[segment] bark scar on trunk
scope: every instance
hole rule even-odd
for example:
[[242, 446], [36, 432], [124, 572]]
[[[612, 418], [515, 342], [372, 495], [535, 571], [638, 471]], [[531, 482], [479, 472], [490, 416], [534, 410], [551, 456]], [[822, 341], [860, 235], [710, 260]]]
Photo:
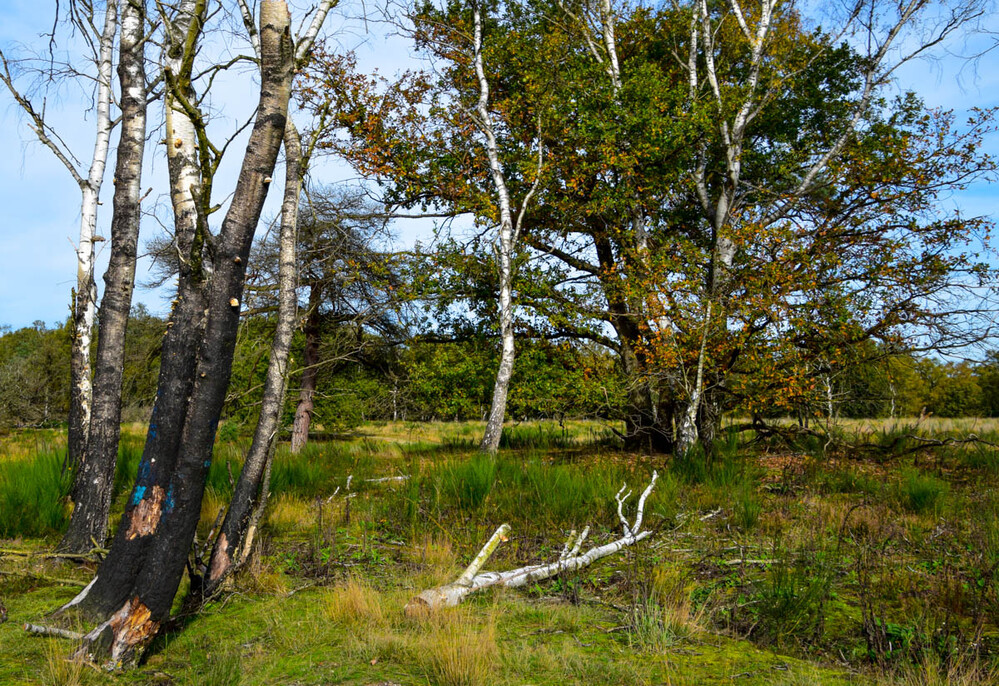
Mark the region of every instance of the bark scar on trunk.
[[148, 497], [142, 498], [143, 490], [136, 489], [136, 494], [140, 499], [131, 515], [129, 527], [126, 536], [127, 540], [132, 540], [140, 536], [146, 536], [154, 533], [160, 520], [162, 507], [165, 496], [164, 490], [159, 485], [154, 485]]
[[155, 637], [159, 627], [159, 622], [151, 620], [151, 611], [136, 595], [118, 611], [109, 621], [109, 625], [112, 631], [113, 639], [111, 650], [111, 662], [117, 664], [123, 659], [128, 659], [139, 651]]
[[216, 544], [217, 554], [213, 556], [209, 573], [209, 579], [214, 580], [221, 578], [222, 574], [231, 566], [231, 558], [228, 553], [228, 542], [225, 532], [220, 534]]

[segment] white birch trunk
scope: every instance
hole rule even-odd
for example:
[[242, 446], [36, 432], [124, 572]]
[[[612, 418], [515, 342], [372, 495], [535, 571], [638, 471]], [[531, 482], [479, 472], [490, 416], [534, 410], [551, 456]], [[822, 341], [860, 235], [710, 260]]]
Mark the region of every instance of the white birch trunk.
[[70, 437], [68, 447], [68, 458], [71, 464], [79, 464], [85, 453], [89, 431], [92, 397], [90, 354], [97, 296], [94, 274], [94, 245], [100, 192], [105, 174], [111, 132], [114, 126], [111, 119], [112, 78], [113, 74], [112, 61], [114, 39], [117, 29], [117, 6], [114, 0], [109, 0], [106, 7], [104, 27], [100, 39], [96, 107], [96, 134], [92, 160], [86, 179], [77, 177], [82, 196], [79, 240], [76, 251], [77, 259], [77, 282], [74, 306], [73, 336], [71, 344], [71, 380]]
[[482, 442], [479, 447], [483, 452], [494, 453], [498, 450], [506, 407], [509, 384], [512, 375], [515, 356], [515, 342], [513, 326], [513, 311], [512, 284], [513, 278], [514, 222], [510, 199], [500, 161], [491, 115], [488, 108], [489, 94], [489, 85], [484, 72], [482, 53], [482, 25], [480, 12], [476, 4], [474, 11], [474, 63], [480, 90], [477, 110], [485, 140], [485, 146], [500, 213], [500, 223], [497, 250], [499, 265], [499, 319], [502, 348], [500, 364], [495, 383], [492, 401]]
[[[170, 174], [170, 195], [174, 214], [175, 238], [180, 259], [185, 262], [191, 257], [180, 248], [184, 244], [190, 242], [196, 233], [199, 213], [198, 204], [201, 193], [201, 171], [199, 163], [199, 149], [195, 124], [187, 112], [178, 102], [171, 88], [166, 88], [164, 100], [164, 109], [167, 155]], [[187, 54], [196, 50], [200, 31], [192, 37], [192, 32], [197, 30], [194, 19], [203, 11], [198, 0], [181, 0], [177, 7], [174, 21], [169, 21], [165, 14], [160, 14], [168, 28], [168, 47], [164, 55], [164, 69], [175, 75], [185, 75], [184, 59]]]
[[699, 438], [699, 432], [697, 418], [702, 400], [704, 384], [704, 371], [706, 360], [707, 341], [710, 330], [712, 318], [712, 307], [713, 303], [709, 301], [706, 309], [694, 383], [689, 392], [688, 402], [679, 431], [677, 447], [677, 454], [684, 455], [695, 445]]

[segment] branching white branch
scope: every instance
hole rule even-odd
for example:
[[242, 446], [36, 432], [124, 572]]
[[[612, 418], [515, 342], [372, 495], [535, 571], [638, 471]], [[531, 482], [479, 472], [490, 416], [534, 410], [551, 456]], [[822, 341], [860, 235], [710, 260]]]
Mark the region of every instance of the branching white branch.
[[449, 584], [425, 590], [413, 598], [404, 609], [409, 615], [459, 605], [468, 594], [493, 586], [520, 587], [567, 572], [583, 568], [602, 558], [613, 554], [650, 536], [651, 532], [642, 530], [645, 505], [659, 475], [654, 471], [652, 478], [639, 500], [634, 524], [629, 524], [623, 513], [623, 504], [630, 494], [622, 496], [626, 486], [620, 490], [615, 498], [618, 504], [618, 514], [624, 530], [624, 536], [609, 543], [592, 548], [584, 554], [578, 554], [589, 533], [587, 526], [577, 538], [573, 530], [569, 535], [557, 560], [551, 563], [531, 565], [503, 572], [479, 572], [481, 568], [505, 538], [510, 526], [503, 524], [482, 548], [462, 575]]
[[297, 39], [295, 49], [295, 58], [296, 66], [300, 66], [307, 58], [311, 50], [329, 11], [337, 4], [339, 0], [322, 0], [313, 17], [309, 27], [304, 34]]

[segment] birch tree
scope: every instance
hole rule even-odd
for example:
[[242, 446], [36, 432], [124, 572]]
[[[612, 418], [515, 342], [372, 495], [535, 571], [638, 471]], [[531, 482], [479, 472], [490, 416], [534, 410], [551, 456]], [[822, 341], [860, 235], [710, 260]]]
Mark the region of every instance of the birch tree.
[[121, 132], [114, 175], [115, 186], [111, 232], [111, 253], [99, 315], [98, 344], [93, 388], [94, 394], [86, 451], [76, 473], [74, 485], [74, 509], [69, 528], [59, 547], [70, 552], [85, 552], [96, 544], [101, 545], [106, 539], [120, 434], [122, 381], [123, 377], [125, 333], [132, 301], [139, 234], [142, 166], [145, 146], [147, 91], [144, 48], [146, 40], [144, 4], [142, 0], [121, 0], [120, 56], [118, 70], [120, 89]]
[[[708, 338], [713, 332], [723, 336], [730, 307], [728, 299], [736, 287], [731, 274], [740, 249], [738, 233], [750, 221], [759, 232], [788, 218], [820, 188], [829, 186], [829, 168], [864, 128], [874, 100], [889, 83], [900, 66], [932, 50], [958, 31], [967, 29], [981, 15], [983, 6], [975, 0], [939, 4], [923, 0], [896, 3], [861, 0], [850, 6], [836, 29], [806, 55], [800, 66], [782, 60], [788, 37], [799, 29], [801, 18], [793, 4], [772, 0], [745, 5], [739, 0], [730, 0], [719, 8], [698, 0], [690, 7], [691, 28], [687, 50], [687, 76], [691, 97], [705, 97], [712, 107], [716, 130], [699, 144], [692, 179], [702, 217], [709, 229], [710, 250], [705, 267], [702, 301], [703, 323], [693, 382], [688, 384], [686, 404], [678, 436], [678, 451], [685, 452], [700, 438], [711, 443], [720, 417], [717, 397], [726, 382], [718, 375], [710, 392], [705, 389], [705, 366], [709, 364]], [[765, 207], [753, 204], [759, 193], [744, 182], [744, 161], [750, 128], [757, 117], [775, 105], [792, 81], [803, 78], [811, 66], [844, 39], [859, 47], [860, 54], [857, 90], [845, 101], [837, 132], [810, 149], [807, 161], [797, 170], [798, 180]], [[737, 67], [721, 66], [719, 61], [733, 59], [737, 53], [743, 62]], [[734, 24], [737, 30], [725, 32], [723, 22]]]
[[[395, 83], [358, 74], [351, 60], [322, 56], [311, 72], [316, 85], [306, 91], [305, 105], [314, 109], [322, 103], [326, 92], [334, 92], [339, 109], [334, 124], [355, 136], [346, 142], [328, 134], [321, 143], [348, 158], [365, 173], [380, 179], [392, 177], [394, 187], [385, 195], [387, 205], [412, 210], [416, 205], [438, 217], [466, 215], [475, 220], [477, 236], [473, 241], [489, 244], [489, 255], [475, 254], [474, 260], [495, 263], [490, 309], [494, 309], [501, 354], [481, 450], [495, 453], [499, 444], [515, 354], [515, 286], [519, 240], [524, 219], [541, 182], [545, 153], [538, 140], [542, 112], [534, 110], [529, 128], [512, 132], [496, 106], [489, 75], [494, 69], [486, 42], [501, 38], [506, 17], [492, 22], [479, 3], [462, 3], [439, 9], [428, 4], [417, 8], [401, 28], [414, 37], [428, 62], [443, 65], [436, 78], [428, 72], [411, 72]], [[522, 83], [502, 83], [502, 98], [510, 98], [510, 89], [527, 88], [527, 73]]]
[[538, 166], [533, 184], [525, 195], [515, 219], [498, 147], [493, 117], [489, 107], [489, 84], [483, 65], [482, 36], [482, 18], [478, 1], [473, 6], [473, 61], [480, 94], [476, 106], [477, 122], [484, 138], [484, 146], [499, 213], [499, 224], [495, 247], [498, 266], [498, 300], [501, 355], [485, 430], [479, 449], [484, 452], [496, 454], [500, 443], [510, 381], [512, 377], [515, 357], [514, 306], [513, 288], [515, 250], [524, 214], [541, 178], [543, 159], [543, 147], [538, 146]]
[[[212, 274], [206, 290], [207, 309], [203, 331], [198, 319], [172, 319], [171, 334], [184, 346], [196, 346], [194, 382], [185, 398], [186, 381], [163, 376], [136, 482], [111, 549], [91, 583], [62, 610], [78, 611], [98, 625], [86, 635], [81, 652], [106, 659], [111, 665], [128, 664], [138, 658], [167, 618], [182, 575], [198, 521], [218, 421], [229, 380], [250, 247], [285, 132], [295, 55], [290, 32], [290, 17], [286, 3], [276, 0], [264, 0], [259, 7], [260, 99], [232, 199], [218, 235], [212, 238]], [[161, 425], [175, 427], [168, 442], [160, 435]], [[167, 367], [165, 340], [163, 368]], [[170, 394], [168, 404], [160, 399]]]
[[102, 240], [96, 233], [100, 191], [103, 184], [111, 134], [115, 124], [112, 115], [113, 48], [118, 26], [118, 0], [107, 0], [104, 8], [103, 28], [93, 4], [84, 5], [82, 14], [72, 13], [74, 27], [78, 29], [93, 52], [91, 57], [96, 68], [93, 76], [96, 86], [94, 105], [96, 117], [94, 145], [89, 165], [85, 168], [66, 141], [47, 121], [45, 107], [39, 108], [31, 97], [19, 89], [8, 57], [0, 50], [1, 71], [0, 79], [28, 119], [28, 124], [40, 143], [49, 149], [68, 171], [81, 192], [80, 231], [76, 246], [77, 276], [72, 305], [73, 333], [70, 364], [71, 392], [69, 414], [68, 463], [74, 466], [80, 464], [86, 452], [93, 396], [90, 357], [97, 295], [94, 274], [95, 242]]

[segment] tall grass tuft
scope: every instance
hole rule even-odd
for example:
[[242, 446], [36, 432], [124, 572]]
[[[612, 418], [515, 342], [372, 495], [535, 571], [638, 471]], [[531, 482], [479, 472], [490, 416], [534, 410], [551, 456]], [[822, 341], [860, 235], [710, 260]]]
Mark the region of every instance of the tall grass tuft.
[[440, 488], [442, 496], [462, 509], [470, 511], [478, 510], [484, 503], [492, 490], [496, 479], [497, 461], [493, 456], [477, 454], [469, 460], [461, 463], [451, 463], [445, 466], [440, 473]]
[[651, 584], [647, 587], [631, 610], [629, 631], [630, 641], [633, 646], [650, 653], [663, 653], [692, 638], [705, 628], [704, 608], [695, 611], [692, 600], [692, 586], [673, 565], [656, 567], [653, 572]]
[[0, 538], [27, 537], [39, 537], [57, 534], [63, 530], [68, 523], [69, 513], [66, 502], [72, 483], [72, 475], [69, 470], [63, 471], [65, 449], [56, 451], [43, 452], [30, 459], [6, 462], [0, 472]]
[[743, 531], [749, 531], [756, 527], [763, 510], [762, 502], [756, 490], [751, 483], [745, 482], [735, 491], [734, 508], [735, 521]]
[[506, 449], [528, 449], [539, 450], [564, 449], [572, 446], [575, 442], [568, 429], [552, 423], [537, 423], [506, 427], [502, 431], [500, 442], [500, 447]]
[[776, 543], [774, 547], [775, 558], [765, 578], [758, 584], [753, 612], [755, 616], [754, 634], [766, 642], [782, 645], [792, 641], [806, 643], [819, 639], [824, 628], [824, 607], [831, 591], [836, 565], [822, 553], [804, 549], [791, 553]]
[[428, 681], [439, 686], [479, 686], [496, 682], [494, 672], [499, 652], [496, 642], [494, 618], [489, 618], [481, 628], [476, 626], [469, 614], [458, 612], [445, 612], [427, 617], [421, 656]]
[[360, 627], [376, 625], [382, 621], [383, 613], [379, 595], [376, 591], [356, 579], [351, 579], [346, 582], [331, 589], [323, 597], [323, 612], [326, 618], [335, 623], [348, 627]]
[[915, 468], [909, 468], [902, 473], [899, 485], [899, 495], [902, 505], [910, 511], [919, 514], [938, 511], [949, 491], [949, 486], [947, 482], [925, 473]]
[[632, 607], [630, 614], [629, 639], [632, 646], [646, 652], [662, 654], [690, 639], [693, 634], [689, 617], [684, 610], [665, 605], [655, 598], [651, 597], [642, 599]]
[[94, 676], [89, 667], [82, 658], [67, 657], [71, 651], [65, 651], [65, 647], [61, 642], [50, 641], [46, 647], [45, 653], [46, 661], [40, 676], [43, 686], [86, 686], [94, 682]]
[[740, 486], [752, 477], [750, 466], [741, 457], [737, 444], [729, 440], [722, 444], [722, 448], [713, 455], [708, 455], [700, 444], [696, 444], [684, 454], [675, 456], [671, 461], [669, 467], [671, 472], [680, 479], [690, 484], [704, 484], [717, 489], [732, 489]]

